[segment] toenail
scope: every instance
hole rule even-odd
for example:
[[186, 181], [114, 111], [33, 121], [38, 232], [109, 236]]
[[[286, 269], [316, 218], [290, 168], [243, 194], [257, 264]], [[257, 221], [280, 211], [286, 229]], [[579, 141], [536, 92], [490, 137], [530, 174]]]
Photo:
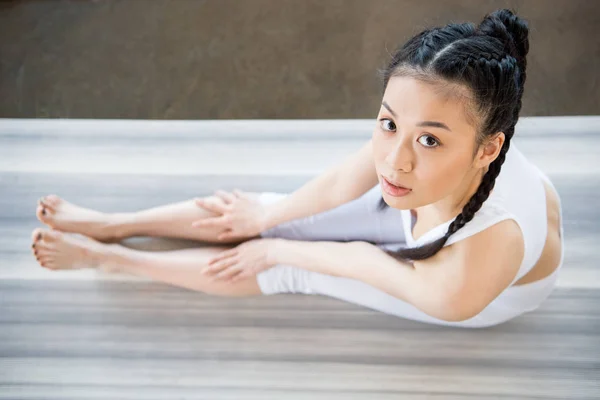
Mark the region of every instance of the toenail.
[[33, 243], [31, 247], [34, 248], [35, 248], [35, 242], [34, 245]]
[[40, 233], [38, 233], [37, 238], [38, 241], [41, 240], [42, 234]]
[[44, 215], [46, 215], [46, 211], [44, 208], [42, 211], [43, 216]]

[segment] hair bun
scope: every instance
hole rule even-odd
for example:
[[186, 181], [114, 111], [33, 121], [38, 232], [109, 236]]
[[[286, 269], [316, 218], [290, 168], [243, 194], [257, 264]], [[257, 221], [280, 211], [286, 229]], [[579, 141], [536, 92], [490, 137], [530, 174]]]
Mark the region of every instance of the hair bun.
[[483, 34], [497, 38], [504, 43], [506, 51], [512, 56], [516, 58], [523, 71], [526, 65], [525, 60], [527, 54], [529, 50], [529, 39], [528, 37], [529, 31], [527, 22], [517, 16], [510, 9], [501, 9], [486, 15], [478, 27], [478, 31]]

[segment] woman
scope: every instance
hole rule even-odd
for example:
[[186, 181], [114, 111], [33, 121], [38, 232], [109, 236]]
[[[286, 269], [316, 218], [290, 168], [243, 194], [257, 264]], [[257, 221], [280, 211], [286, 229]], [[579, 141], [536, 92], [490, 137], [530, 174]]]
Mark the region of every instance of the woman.
[[[391, 314], [423, 322], [464, 327], [493, 326], [537, 308], [553, 289], [564, 255], [561, 203], [558, 194], [548, 178], [510, 143], [519, 114], [526, 75], [526, 55], [529, 48], [527, 23], [506, 9], [487, 15], [478, 27], [468, 22], [423, 31], [397, 50], [383, 74], [384, 94], [372, 139], [358, 152], [289, 195], [276, 193], [218, 192], [214, 195], [132, 213], [108, 214], [79, 207], [52, 194], [40, 200], [36, 216], [53, 230], [35, 229], [32, 249], [41, 265], [51, 269], [90, 267], [131, 273], [215, 295], [239, 296], [281, 293], [322, 294]], [[139, 235], [177, 237], [215, 243], [215, 247], [150, 253], [128, 249], [113, 242]], [[80, 233], [81, 238], [64, 232]]]

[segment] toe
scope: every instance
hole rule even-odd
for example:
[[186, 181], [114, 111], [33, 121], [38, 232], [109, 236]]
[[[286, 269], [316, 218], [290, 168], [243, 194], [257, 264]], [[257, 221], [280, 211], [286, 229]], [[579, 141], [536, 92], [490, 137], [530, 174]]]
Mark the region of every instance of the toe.
[[42, 228], [37, 228], [33, 231], [31, 239], [34, 244], [35, 244], [39, 242], [42, 238]]
[[42, 263], [46, 266], [53, 263], [55, 258], [46, 256], [47, 257], [40, 257], [39, 259], [41, 263]]
[[38, 220], [47, 225], [51, 227], [53, 226], [53, 221], [54, 211], [51, 209], [47, 207], [43, 206], [39, 206], [37, 211], [36, 209], [36, 215], [38, 218]]
[[34, 253], [37, 257], [41, 258], [49, 256], [55, 253], [55, 251], [54, 250], [50, 250], [46, 248], [40, 248], [40, 246], [36, 246]]
[[53, 211], [57, 208], [61, 200], [59, 196], [52, 194], [47, 196], [43, 197], [43, 203], [46, 207], [51, 209]]
[[45, 242], [51, 243], [55, 242], [61, 239], [63, 233], [57, 230], [47, 230], [43, 232], [43, 238]]
[[45, 207], [49, 207], [50, 205], [48, 201], [48, 200], [47, 196], [43, 196], [39, 198], [38, 203], [40, 205]]
[[38, 244], [44, 242], [48, 243], [52, 243], [58, 240], [62, 237], [62, 232], [56, 230], [50, 229], [36, 228], [33, 232], [32, 238], [37, 247]]
[[35, 251], [39, 254], [45, 254], [55, 252], [56, 250], [55, 246], [51, 244], [46, 241], [43, 241], [35, 243], [34, 250]]
[[48, 197], [40, 197], [38, 200], [38, 206], [42, 208], [47, 210], [49, 209], [54, 210], [55, 208], [52, 202], [48, 200]]

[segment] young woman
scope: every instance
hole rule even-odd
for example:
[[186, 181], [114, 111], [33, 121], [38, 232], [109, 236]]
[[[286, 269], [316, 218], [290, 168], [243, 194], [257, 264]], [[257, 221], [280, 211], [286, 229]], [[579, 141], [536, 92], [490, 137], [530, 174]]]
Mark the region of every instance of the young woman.
[[[383, 74], [384, 92], [373, 136], [360, 151], [290, 194], [226, 192], [132, 213], [108, 214], [79, 207], [52, 194], [40, 200], [36, 215], [52, 229], [35, 229], [32, 248], [41, 266], [52, 269], [93, 267], [136, 274], [167, 283], [215, 295], [238, 296], [283, 293], [300, 293], [330, 296], [404, 318], [444, 325], [479, 327], [495, 325], [537, 308], [552, 291], [563, 259], [564, 247], [560, 198], [550, 180], [511, 143], [520, 109], [526, 74], [526, 55], [529, 48], [527, 23], [506, 9], [487, 15], [479, 25], [464, 23], [426, 30], [412, 38], [396, 52]], [[161, 252], [136, 251], [113, 243], [126, 237], [143, 235], [184, 238], [215, 243], [214, 247]]]

